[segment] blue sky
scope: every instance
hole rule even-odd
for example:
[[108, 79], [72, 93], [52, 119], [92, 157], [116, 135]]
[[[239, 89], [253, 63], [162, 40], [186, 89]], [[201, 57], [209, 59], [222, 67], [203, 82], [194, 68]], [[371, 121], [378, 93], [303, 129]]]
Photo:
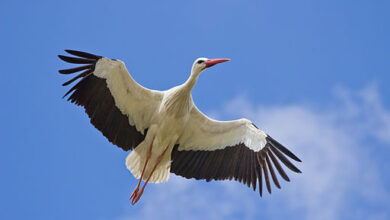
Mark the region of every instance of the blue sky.
[[[0, 128], [0, 193], [0, 219], [135, 219], [184, 217], [188, 219], [210, 218], [217, 219], [249, 219], [263, 217], [271, 220], [286, 217], [293, 219], [389, 219], [390, 165], [388, 158], [390, 151], [390, 77], [389, 73], [390, 43], [390, 3], [386, 1], [245, 1], [199, 0], [191, 3], [180, 1], [55, 1], [0, 1], [0, 8], [0, 88], [2, 100], [0, 115], [3, 124]], [[247, 117], [302, 157], [302, 176], [289, 173], [293, 180], [289, 183], [282, 183], [282, 190], [273, 189], [273, 194], [259, 198], [258, 193], [238, 183], [193, 181], [174, 176], [166, 184], [149, 184], [140, 202], [134, 207], [127, 201], [137, 182], [126, 169], [124, 163], [127, 153], [112, 145], [91, 125], [83, 110], [61, 99], [66, 90], [61, 85], [68, 77], [58, 74], [56, 70], [70, 67], [55, 57], [65, 49], [78, 49], [122, 60], [137, 81], [148, 88], [164, 90], [184, 82], [188, 76], [192, 62], [198, 57], [226, 57], [232, 60], [203, 72], [193, 91], [194, 101], [201, 110], [216, 118], [224, 120]]]

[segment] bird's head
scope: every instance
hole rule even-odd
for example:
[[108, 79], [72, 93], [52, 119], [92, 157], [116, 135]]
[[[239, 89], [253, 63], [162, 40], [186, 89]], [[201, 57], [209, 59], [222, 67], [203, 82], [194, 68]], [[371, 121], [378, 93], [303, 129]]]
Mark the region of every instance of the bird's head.
[[200, 74], [203, 70], [204, 70], [219, 63], [221, 63], [231, 60], [229, 59], [214, 59], [202, 58], [197, 58], [193, 64], [192, 71], [194, 73]]

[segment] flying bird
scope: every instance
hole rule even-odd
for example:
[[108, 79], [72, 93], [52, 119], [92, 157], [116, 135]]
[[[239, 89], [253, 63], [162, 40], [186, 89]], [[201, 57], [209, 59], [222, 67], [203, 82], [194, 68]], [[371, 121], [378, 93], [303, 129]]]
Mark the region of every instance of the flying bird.
[[[150, 90], [138, 84], [131, 76], [122, 61], [73, 50], [64, 50], [73, 56], [57, 56], [62, 60], [69, 63], [82, 65], [70, 69], [58, 70], [62, 74], [70, 74], [81, 72], [62, 85], [66, 86], [79, 80], [63, 97], [69, 96], [68, 100], [77, 105], [83, 106], [92, 123], [110, 142], [126, 151], [131, 151], [126, 159], [126, 165], [135, 178], [140, 179], [130, 198], [133, 205], [140, 199], [148, 182], [157, 183], [168, 181], [171, 172], [187, 178], [203, 179], [207, 181], [232, 179], [244, 183], [255, 191], [258, 183], [260, 197], [262, 196], [263, 180], [269, 193], [271, 193], [271, 178], [277, 188], [281, 188], [274, 167], [285, 181], [290, 181], [280, 162], [296, 173], [302, 172], [287, 158], [300, 162], [301, 160], [281, 144], [256, 126], [248, 119], [241, 119], [229, 121], [220, 121], [209, 118], [196, 107], [191, 96], [191, 91], [201, 73], [208, 68], [217, 64], [229, 61], [229, 59], [217, 59], [199, 58], [194, 61], [188, 80], [182, 84], [165, 91]], [[139, 188], [143, 179], [144, 185]]]

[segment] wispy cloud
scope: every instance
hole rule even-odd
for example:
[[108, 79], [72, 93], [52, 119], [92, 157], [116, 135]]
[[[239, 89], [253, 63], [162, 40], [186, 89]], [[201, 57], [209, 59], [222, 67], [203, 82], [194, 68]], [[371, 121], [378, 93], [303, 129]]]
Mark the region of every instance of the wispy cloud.
[[[150, 218], [169, 219], [174, 218], [197, 219], [201, 218], [214, 219], [251, 219], [257, 216], [265, 216], [270, 219], [283, 217], [313, 219], [370, 218], [374, 219], [390, 217], [389, 212], [386, 208], [390, 203], [388, 199], [389, 192], [385, 187], [380, 176], [383, 172], [378, 167], [374, 160], [369, 157], [370, 151], [365, 147], [370, 139], [371, 145], [376, 142], [375, 146], [390, 144], [390, 111], [383, 106], [381, 98], [375, 85], [371, 85], [359, 91], [351, 91], [342, 87], [334, 89], [335, 99], [324, 109], [317, 109], [307, 104], [302, 104], [279, 106], [267, 106], [254, 104], [244, 97], [238, 97], [231, 101], [221, 110], [214, 110], [212, 114], [221, 117], [247, 117], [255, 122], [261, 128], [297, 153], [304, 162], [298, 165], [304, 173], [300, 175], [290, 173], [292, 181], [288, 183], [282, 184], [283, 190], [273, 189], [273, 194], [260, 199], [257, 193], [253, 192], [244, 185], [233, 182], [218, 182], [206, 183], [202, 181], [187, 180], [173, 175], [167, 183], [150, 186], [137, 208], [125, 213], [121, 219], [137, 219]], [[356, 199], [371, 204], [370, 210], [357, 212]]]

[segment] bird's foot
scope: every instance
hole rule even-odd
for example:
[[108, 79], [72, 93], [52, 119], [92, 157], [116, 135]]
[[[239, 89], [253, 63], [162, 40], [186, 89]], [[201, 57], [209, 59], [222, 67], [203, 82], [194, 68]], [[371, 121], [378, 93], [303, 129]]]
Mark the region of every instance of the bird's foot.
[[133, 197], [131, 204], [132, 202], [132, 206], [133, 205], [137, 203], [141, 197], [143, 193], [144, 189], [145, 188], [141, 188], [141, 190], [136, 193], [135, 197]]
[[133, 205], [136, 203], [134, 202], [136, 197], [137, 197], [139, 189], [139, 186], [137, 186], [134, 190], [132, 194], [129, 199], [130, 200], [132, 200], [131, 204], [132, 202], [132, 206]]

